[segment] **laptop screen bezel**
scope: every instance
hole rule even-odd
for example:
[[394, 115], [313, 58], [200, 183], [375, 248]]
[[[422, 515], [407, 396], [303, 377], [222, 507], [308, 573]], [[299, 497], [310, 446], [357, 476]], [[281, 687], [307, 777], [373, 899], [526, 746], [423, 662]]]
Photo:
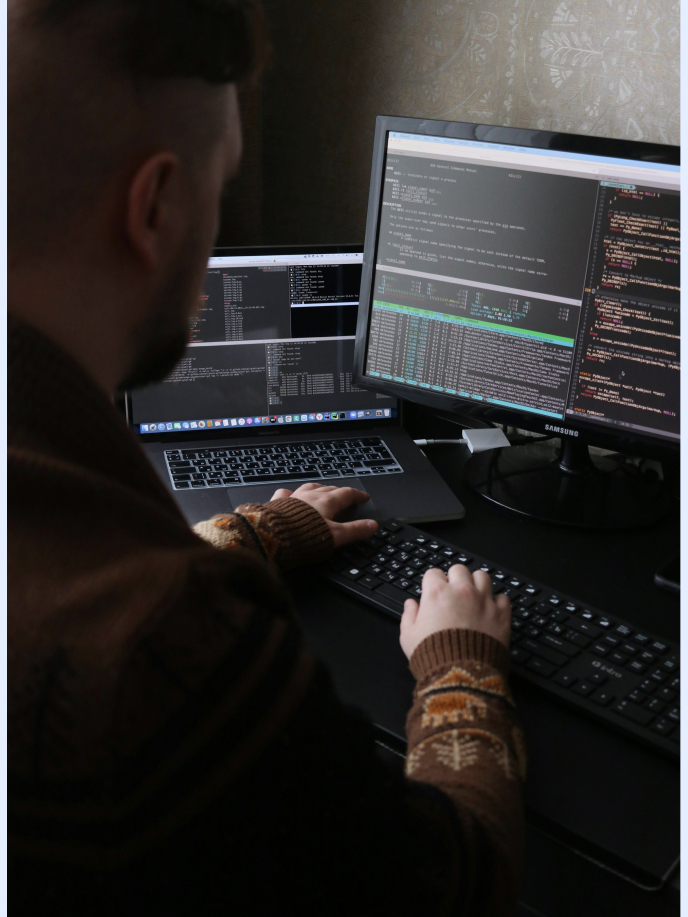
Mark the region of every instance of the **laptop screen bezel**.
[[[139, 441], [147, 443], [160, 442], [210, 441], [220, 439], [244, 439], [248, 437], [316, 434], [337, 431], [343, 436], [355, 429], [360, 430], [401, 426], [402, 402], [397, 398], [397, 416], [388, 418], [380, 417], [347, 419], [330, 422], [324, 421], [291, 425], [285, 424], [272, 424], [267, 427], [224, 427], [212, 430], [175, 430], [163, 433], [138, 433], [132, 420], [132, 391], [124, 391], [121, 396], [128, 425]], [[219, 246], [213, 249], [210, 257], [248, 257], [253, 256], [319, 254], [330, 255], [363, 253], [363, 242], [326, 245], [256, 246], [243, 246], [239, 247]]]

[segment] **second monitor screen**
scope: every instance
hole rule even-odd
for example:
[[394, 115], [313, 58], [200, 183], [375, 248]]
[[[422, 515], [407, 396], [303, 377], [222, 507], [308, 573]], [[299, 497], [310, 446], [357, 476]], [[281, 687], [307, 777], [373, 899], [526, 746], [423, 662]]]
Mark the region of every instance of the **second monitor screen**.
[[673, 440], [679, 436], [679, 204], [677, 172], [627, 161], [623, 171], [635, 170], [634, 180], [615, 176], [615, 166], [534, 150], [392, 133], [388, 139], [365, 368], [366, 375], [560, 420], [567, 416], [597, 424], [622, 426]]

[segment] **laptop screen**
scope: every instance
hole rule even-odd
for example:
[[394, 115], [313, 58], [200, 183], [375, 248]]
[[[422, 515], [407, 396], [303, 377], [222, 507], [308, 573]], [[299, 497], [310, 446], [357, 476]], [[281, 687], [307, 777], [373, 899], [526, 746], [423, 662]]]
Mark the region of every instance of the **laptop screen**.
[[363, 253], [340, 246], [328, 251], [322, 248], [290, 254], [277, 250], [217, 250], [209, 260], [200, 308], [191, 322], [190, 342], [185, 355], [165, 381], [130, 393], [130, 417], [134, 431], [143, 435], [234, 430], [268, 426], [274, 429], [296, 424], [380, 422], [397, 416], [397, 399], [353, 385], [353, 358]]

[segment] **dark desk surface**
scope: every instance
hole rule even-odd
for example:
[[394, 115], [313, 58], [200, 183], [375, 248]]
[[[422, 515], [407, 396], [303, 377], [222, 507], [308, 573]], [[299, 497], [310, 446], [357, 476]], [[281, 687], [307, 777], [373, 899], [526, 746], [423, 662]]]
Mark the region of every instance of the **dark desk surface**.
[[[517, 684], [513, 685], [529, 743], [529, 775], [527, 788], [529, 864], [523, 892], [523, 914], [568, 917], [585, 914], [666, 915], [678, 913], [678, 878], [673, 876], [660, 891], [644, 891], [627, 879], [653, 887], [678, 849], [679, 772], [676, 765], [533, 691]], [[462, 485], [460, 448], [436, 446], [425, 451], [467, 508], [466, 518], [459, 522], [423, 525], [430, 533], [478, 553], [594, 606], [675, 641], [679, 638], [679, 599], [655, 587], [653, 574], [679, 547], [679, 513], [650, 528], [614, 533], [585, 532], [548, 526], [498, 512]], [[344, 701], [365, 710], [376, 724], [401, 737], [414, 683], [398, 644], [398, 622], [321, 583], [309, 581], [295, 573], [292, 578], [310, 647], [327, 662]]]

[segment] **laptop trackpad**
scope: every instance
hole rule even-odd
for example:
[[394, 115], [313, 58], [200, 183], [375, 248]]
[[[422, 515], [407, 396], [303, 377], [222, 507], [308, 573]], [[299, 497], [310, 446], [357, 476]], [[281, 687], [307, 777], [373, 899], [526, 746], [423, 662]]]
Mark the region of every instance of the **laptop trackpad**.
[[[278, 488], [274, 483], [270, 485], [253, 485], [227, 489], [227, 493], [232, 509], [236, 509], [241, 505], [247, 503], [268, 503]], [[383, 521], [371, 497], [366, 503], [351, 507], [338, 516], [338, 521], [348, 521], [360, 518], [372, 518], [379, 522]], [[359, 490], [367, 492], [366, 488], [362, 482], [356, 477], [337, 479], [337, 486], [348, 487], [353, 487]], [[288, 486], [289, 482], [284, 483]]]

